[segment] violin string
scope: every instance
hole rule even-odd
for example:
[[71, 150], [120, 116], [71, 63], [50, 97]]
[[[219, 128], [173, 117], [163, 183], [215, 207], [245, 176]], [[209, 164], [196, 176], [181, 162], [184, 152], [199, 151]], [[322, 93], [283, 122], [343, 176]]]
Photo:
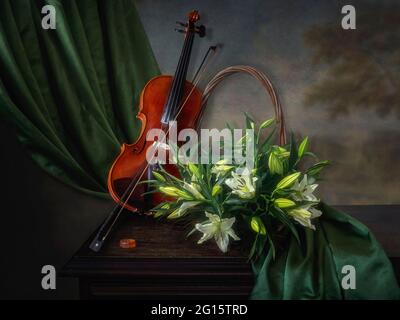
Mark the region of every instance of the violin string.
[[184, 79], [186, 75], [188, 63], [188, 58], [190, 55], [191, 50], [193, 42], [194, 34], [191, 33], [187, 36], [190, 37], [187, 42], [187, 46], [185, 48], [183, 61], [186, 62], [182, 64], [181, 69], [178, 75], [176, 83], [176, 91], [180, 88], [181, 88], [181, 92], [175, 92], [172, 99], [171, 105], [168, 111], [168, 116], [167, 118], [168, 120], [175, 111], [176, 106], [175, 108], [174, 106], [178, 105], [179, 101], [182, 97], [181, 93], [183, 89], [184, 83]]
[[[182, 97], [181, 93], [183, 89], [183, 81], [185, 77], [187, 71], [187, 67], [189, 63], [189, 59], [193, 44], [194, 36], [194, 35], [191, 31], [188, 35], [188, 38], [187, 45], [185, 48], [183, 61], [180, 72], [179, 72], [176, 83], [177, 88], [176, 89], [177, 91], [180, 87], [181, 88], [181, 92], [175, 92], [174, 96], [173, 97], [173, 102], [172, 106], [176, 106], [179, 105], [179, 101]], [[171, 116], [171, 114], [174, 110], [176, 107], [175, 108], [171, 108], [168, 119], [168, 121]]]
[[171, 108], [170, 108], [168, 116], [168, 120], [171, 116], [171, 114], [174, 110], [179, 102], [179, 100], [181, 96], [180, 92], [176, 92], [180, 87], [182, 90], [182, 81], [184, 77], [185, 73], [185, 69], [187, 69], [188, 61], [190, 54], [193, 42], [194, 36], [194, 34], [190, 33], [188, 33], [187, 37], [188, 37], [185, 48], [183, 55], [182, 63], [180, 67], [180, 71], [177, 75], [175, 93], [172, 98]]
[[[151, 158], [147, 163], [145, 167], [142, 171], [139, 177], [136, 179], [137, 175], [132, 179], [130, 184], [125, 191], [121, 199], [127, 194], [130, 188], [134, 183], [133, 187], [126, 198], [123, 202], [112, 223], [108, 229], [106, 233], [102, 238], [102, 242], [106, 239], [118, 219], [118, 218], [124, 209], [125, 205], [126, 205], [136, 189], [139, 183], [150, 164], [149, 163], [154, 159], [155, 155], [154, 152]], [[204, 65], [203, 69], [200, 73], [189, 93], [181, 105], [177, 113], [174, 118], [177, 119], [191, 95], [194, 91], [197, 85], [201, 80], [203, 76], [206, 69], [210, 62], [209, 59]], [[163, 143], [165, 139], [169, 132], [170, 128], [169, 127], [165, 134], [161, 143]], [[214, 55], [212, 56], [213, 58], [215, 54], [215, 50], [213, 50]]]
[[190, 39], [186, 38], [183, 49], [181, 55], [179, 59], [177, 70], [176, 69], [175, 75], [170, 92], [172, 94], [169, 94], [165, 111], [162, 118], [164, 118], [164, 114], [165, 112], [166, 118], [170, 117], [171, 110], [174, 104], [176, 103], [175, 98], [177, 94], [179, 78], [180, 74], [182, 73], [183, 63], [187, 58], [186, 55], [188, 44]]

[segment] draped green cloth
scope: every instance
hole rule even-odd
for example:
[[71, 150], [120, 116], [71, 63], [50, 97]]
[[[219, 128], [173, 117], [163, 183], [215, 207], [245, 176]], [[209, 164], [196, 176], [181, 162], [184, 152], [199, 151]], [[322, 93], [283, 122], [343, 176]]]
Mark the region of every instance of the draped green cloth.
[[[20, 140], [38, 165], [52, 175], [75, 188], [98, 195], [106, 195], [106, 180], [108, 170], [119, 151], [122, 142], [133, 142], [140, 129], [140, 124], [136, 117], [140, 93], [147, 80], [160, 73], [132, 0], [105, 1], [97, 0], [40, 1], [34, 0], [0, 0], [0, 115], [17, 126]], [[56, 7], [56, 30], [42, 29], [42, 7], [47, 4]]]
[[[293, 237], [286, 247], [279, 250], [274, 260], [270, 252], [253, 265], [255, 276], [255, 286], [251, 295], [251, 299], [400, 299], [400, 290], [391, 264], [382, 248], [366, 226], [350, 216], [322, 203], [322, 215], [316, 223], [316, 231], [307, 229], [301, 247]], [[348, 288], [346, 291], [342, 286], [342, 281], [349, 271], [342, 272], [344, 265], [353, 266], [355, 271], [355, 289]], [[347, 283], [347, 277], [343, 281]]]

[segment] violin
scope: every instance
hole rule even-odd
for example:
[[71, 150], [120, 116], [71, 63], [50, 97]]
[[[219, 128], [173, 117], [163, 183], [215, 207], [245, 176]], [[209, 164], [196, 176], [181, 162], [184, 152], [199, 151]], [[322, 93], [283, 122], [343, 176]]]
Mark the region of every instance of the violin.
[[[176, 70], [174, 75], [161, 75], [151, 79], [145, 86], [141, 92], [139, 110], [136, 116], [141, 122], [141, 129], [138, 139], [132, 144], [122, 144], [120, 153], [109, 170], [108, 181], [108, 191], [118, 205], [103, 223], [89, 247], [98, 252], [122, 210], [126, 209], [132, 212], [144, 212], [155, 205], [165, 200], [160, 194], [142, 195], [149, 192], [147, 184], [139, 182], [150, 180], [155, 166], [149, 164], [146, 157], [147, 151], [155, 142], [146, 140], [147, 133], [153, 129], [161, 129], [165, 131], [170, 121], [177, 121], [177, 130], [196, 127], [196, 122], [201, 112], [202, 93], [193, 83], [186, 80], [189, 63], [194, 40], [196, 33], [201, 37], [205, 37], [205, 26], [195, 26], [200, 19], [199, 12], [195, 10], [190, 12], [186, 23], [176, 22], [185, 29], [176, 30], [185, 34], [183, 45]], [[166, 164], [163, 168], [177, 177], [178, 173], [175, 166], [171, 164]]]

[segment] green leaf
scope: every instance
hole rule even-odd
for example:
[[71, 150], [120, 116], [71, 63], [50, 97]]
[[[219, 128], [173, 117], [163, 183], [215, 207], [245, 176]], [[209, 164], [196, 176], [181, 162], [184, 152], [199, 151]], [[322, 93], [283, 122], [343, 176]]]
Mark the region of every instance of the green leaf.
[[158, 218], [166, 214], [166, 212], [164, 211], [156, 211], [153, 217], [156, 218]]
[[230, 205], [242, 205], [245, 203], [241, 200], [237, 199], [228, 199], [230, 200], [226, 200], [225, 203], [225, 204]]
[[291, 174], [282, 179], [277, 185], [276, 187], [277, 191], [279, 189], [284, 189], [289, 187], [297, 180], [301, 173], [300, 172], [296, 172], [296, 173]]
[[309, 168], [307, 169], [306, 174], [310, 176], [317, 176], [323, 168], [330, 164], [330, 162], [328, 161], [322, 161], [320, 162], [315, 164]]
[[284, 211], [278, 208], [274, 207], [272, 208], [271, 209], [271, 214], [282, 223], [287, 227], [289, 228], [293, 235], [296, 239], [296, 240], [300, 245], [300, 238], [298, 232], [294, 223], [293, 222]]
[[237, 142], [237, 144], [240, 144], [241, 145], [245, 143], [247, 138], [247, 134], [243, 135]]
[[300, 144], [298, 150], [298, 157], [301, 158], [308, 150], [309, 141], [308, 143], [308, 137], [305, 137], [301, 143]]
[[254, 129], [254, 121], [245, 111], [246, 125], [246, 129]]
[[275, 134], [276, 130], [276, 128], [273, 128], [273, 129], [265, 140], [262, 144], [260, 148], [260, 151], [263, 152], [267, 152], [270, 146], [270, 143]]
[[272, 175], [273, 174], [279, 174], [279, 175], [283, 174], [283, 164], [282, 162], [277, 155], [273, 152], [271, 152], [269, 157], [268, 164], [269, 169]]
[[260, 129], [264, 129], [272, 125], [275, 121], [275, 119], [273, 118], [271, 119], [269, 119], [265, 121], [260, 125]]
[[255, 260], [261, 256], [263, 254], [266, 243], [269, 238], [268, 236], [264, 236], [259, 233], [257, 233], [254, 241], [249, 254], [249, 259], [251, 259]]
[[179, 179], [173, 175], [171, 174], [167, 171], [165, 169], [163, 166], [160, 166], [160, 170], [163, 174], [169, 178], [174, 182], [179, 185], [183, 184], [183, 181]]
[[152, 173], [155, 178], [159, 181], [162, 182], [166, 182], [166, 179], [159, 173], [155, 171], [152, 172]]
[[250, 224], [251, 227], [253, 231], [262, 235], [266, 235], [266, 229], [264, 224], [260, 218], [258, 217], [252, 217]]
[[268, 237], [268, 241], [269, 243], [272, 256], [272, 259], [275, 260], [276, 256], [276, 250], [274, 242], [271, 237]]
[[201, 174], [199, 169], [196, 165], [192, 163], [188, 163], [188, 168], [191, 173], [192, 174], [199, 179], [201, 179]]
[[298, 151], [296, 141], [292, 132], [291, 135], [290, 149], [289, 164], [289, 169], [293, 169], [294, 165], [295, 166], [298, 159]]
[[316, 159], [318, 159], [317, 155], [316, 155], [313, 153], [308, 151], [304, 153], [304, 156], [308, 156], [312, 157]]
[[235, 130], [234, 129], [234, 128], [230, 123], [226, 123], [226, 127], [231, 131]]
[[259, 240], [259, 234], [257, 233], [256, 237], [252, 245], [251, 249], [249, 253], [249, 259], [255, 258], [256, 252], [257, 244]]
[[177, 209], [175, 210], [170, 214], [167, 216], [167, 219], [176, 219], [180, 217], [179, 210], [180, 209]]
[[274, 205], [278, 207], [279, 208], [289, 208], [295, 206], [296, 204], [295, 202], [289, 199], [285, 198], [279, 198], [274, 201]]
[[230, 212], [237, 212], [237, 213], [247, 217], [248, 216], [252, 216], [254, 213], [254, 211], [249, 209], [250, 208], [243, 207], [243, 202], [242, 205], [232, 206], [229, 209]]
[[257, 248], [256, 255], [257, 257], [261, 257], [264, 251], [264, 250], [267, 240], [271, 237], [267, 236], [260, 235], [259, 238], [259, 240], [257, 244]]

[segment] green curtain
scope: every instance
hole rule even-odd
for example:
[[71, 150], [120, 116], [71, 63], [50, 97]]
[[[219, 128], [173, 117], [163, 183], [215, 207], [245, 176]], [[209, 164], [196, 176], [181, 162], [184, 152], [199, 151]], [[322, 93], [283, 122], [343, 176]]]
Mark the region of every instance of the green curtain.
[[[140, 124], [135, 117], [141, 90], [149, 79], [158, 74], [159, 70], [132, 0], [70, 0], [66, 1], [0, 0], [0, 115], [17, 126], [20, 141], [27, 149], [36, 163], [45, 170], [62, 181], [81, 190], [102, 196], [106, 195], [106, 181], [108, 168], [118, 153], [122, 142], [133, 142], [140, 129]], [[53, 5], [56, 9], [56, 30], [43, 30], [41, 21], [44, 16], [40, 11], [45, 4]]]
[[[258, 260], [253, 266], [256, 282], [251, 297], [253, 299], [400, 299], [400, 292], [392, 266], [385, 253], [368, 228], [350, 216], [322, 203], [323, 214], [316, 223], [316, 231], [310, 230], [305, 231], [303, 242], [301, 248], [295, 239], [291, 239], [287, 246], [278, 251], [278, 255], [273, 259], [270, 253]], [[347, 265], [354, 266], [356, 272], [355, 282], [356, 288], [344, 290], [341, 283], [344, 276], [341, 269]]]

